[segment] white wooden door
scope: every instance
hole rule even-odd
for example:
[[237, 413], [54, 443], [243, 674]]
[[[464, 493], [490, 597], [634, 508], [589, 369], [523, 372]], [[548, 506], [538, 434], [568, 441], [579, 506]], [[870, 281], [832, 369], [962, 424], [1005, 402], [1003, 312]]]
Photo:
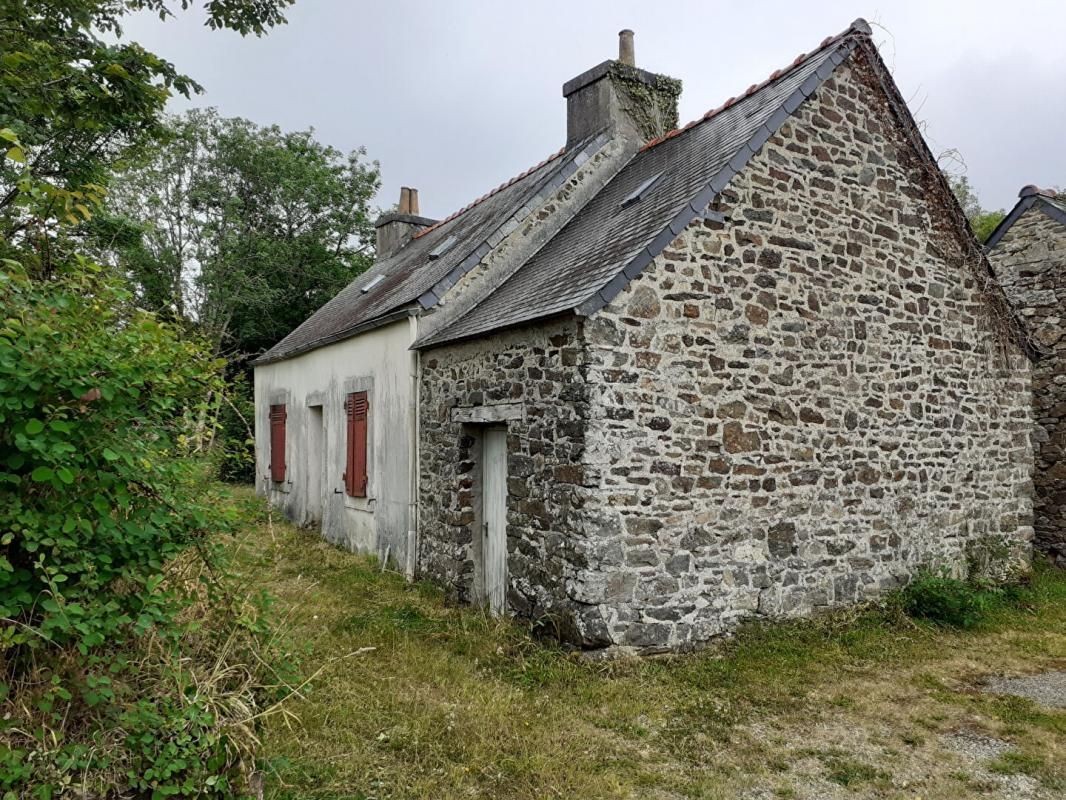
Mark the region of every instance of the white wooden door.
[[506, 429], [487, 428], [483, 438], [483, 466], [482, 489], [483, 514], [482, 569], [484, 596], [492, 613], [501, 615], [506, 609], [507, 567], [507, 553], [506, 538], [507, 470]]

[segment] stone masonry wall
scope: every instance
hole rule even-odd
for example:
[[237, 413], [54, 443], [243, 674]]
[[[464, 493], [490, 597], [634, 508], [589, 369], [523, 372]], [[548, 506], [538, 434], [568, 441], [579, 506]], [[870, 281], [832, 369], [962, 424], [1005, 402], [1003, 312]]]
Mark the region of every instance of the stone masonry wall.
[[928, 206], [921, 172], [863, 64], [846, 62], [735, 178], [719, 207], [728, 223], [695, 222], [609, 306], [586, 323], [591, 414], [585, 457], [590, 474], [602, 474], [602, 484], [585, 503], [588, 569], [572, 578], [599, 613], [612, 643], [647, 650], [681, 646], [717, 635], [748, 614], [792, 615], [865, 598], [897, 586], [924, 564], [943, 564], [964, 571], [967, 549], [1005, 543], [1026, 554], [1031, 531], [1029, 363], [963, 263], [959, 239]]
[[1033, 365], [1033, 400], [1036, 429], [1036, 448], [1034, 518], [1036, 545], [1066, 567], [1066, 226], [1054, 220], [1036, 205], [1018, 218], [988, 256], [1008, 297], [1019, 313], [1033, 341], [1045, 354]]
[[431, 349], [423, 354], [420, 413], [421, 478], [420, 501], [420, 573], [450, 588], [453, 595], [469, 601], [477, 596], [479, 509], [480, 427], [452, 421], [452, 409], [521, 403], [525, 418], [508, 420], [508, 604], [514, 612], [534, 618], [550, 615], [565, 602], [569, 577], [588, 565], [579, 549], [584, 543], [571, 532], [580, 529], [589, 476], [582, 465], [588, 412], [588, 389], [584, 379], [584, 358], [578, 321], [571, 319], [500, 334], [488, 339]]

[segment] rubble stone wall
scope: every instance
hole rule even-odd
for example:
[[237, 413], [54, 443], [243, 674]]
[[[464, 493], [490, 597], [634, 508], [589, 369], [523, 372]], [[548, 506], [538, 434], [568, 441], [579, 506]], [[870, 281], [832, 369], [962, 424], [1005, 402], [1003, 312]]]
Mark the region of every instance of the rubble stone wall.
[[997, 277], [1043, 356], [1034, 363], [1032, 382], [1036, 442], [1034, 520], [1036, 546], [1066, 566], [1066, 225], [1054, 219], [1041, 208], [1041, 199], [1018, 218], [989, 254]]
[[1008, 547], [1025, 558], [1032, 532], [1029, 363], [1007, 322], [980, 286], [957, 229], [931, 208], [927, 170], [911, 152], [864, 65], [847, 62], [752, 159], [717, 202], [727, 222], [696, 221], [607, 307], [586, 320], [550, 321], [422, 353], [420, 547], [421, 572], [468, 598], [477, 594], [479, 426], [457, 421], [455, 409], [517, 404], [522, 412], [508, 420], [508, 603], [519, 614], [554, 619], [560, 635], [586, 647], [616, 646], [647, 652], [696, 645], [753, 615], [790, 616], [864, 599], [899, 585], [923, 566], [944, 565], [961, 574], [976, 551]]
[[923, 565], [945, 565], [962, 573], [974, 549], [1010, 547], [1025, 554], [1031, 533], [1029, 361], [970, 271], [956, 233], [931, 213], [922, 175], [867, 77], [845, 63], [735, 178], [719, 207], [729, 221], [694, 223], [635, 281], [586, 325], [591, 412], [586, 461], [605, 476], [586, 512], [600, 515], [601, 542], [587, 551], [609, 554], [584, 574], [586, 600], [596, 596], [612, 642], [641, 649], [673, 648], [712, 637], [749, 615], [789, 616], [868, 598], [899, 585]]
[[514, 612], [533, 618], [551, 615], [566, 602], [568, 580], [587, 564], [581, 552], [581, 518], [588, 483], [594, 479], [583, 466], [588, 410], [588, 388], [584, 378], [584, 353], [579, 323], [575, 319], [529, 327], [483, 339], [428, 350], [423, 354], [420, 410], [421, 483], [420, 494], [420, 573], [448, 587], [458, 599], [476, 600], [479, 594], [481, 432], [485, 425], [454, 421], [454, 410], [480, 409], [490, 416], [494, 410], [520, 408], [519, 417], [507, 419], [508, 510], [507, 519], [509, 589], [508, 604]]

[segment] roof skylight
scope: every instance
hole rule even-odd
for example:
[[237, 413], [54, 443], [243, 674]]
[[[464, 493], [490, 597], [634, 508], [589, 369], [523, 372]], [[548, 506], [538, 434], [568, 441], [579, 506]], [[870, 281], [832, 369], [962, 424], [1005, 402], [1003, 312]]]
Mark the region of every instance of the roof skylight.
[[431, 260], [438, 258], [448, 251], [457, 241], [457, 237], [454, 235], [450, 235], [436, 246], [428, 255]]
[[384, 274], [379, 274], [370, 280], [366, 285], [362, 287], [361, 292], [366, 293], [370, 291], [373, 287], [377, 285], [384, 280], [385, 276]]
[[643, 182], [632, 192], [623, 199], [621, 203], [622, 209], [639, 201], [654, 187], [664, 174], [664, 172], [661, 172], [649, 178]]

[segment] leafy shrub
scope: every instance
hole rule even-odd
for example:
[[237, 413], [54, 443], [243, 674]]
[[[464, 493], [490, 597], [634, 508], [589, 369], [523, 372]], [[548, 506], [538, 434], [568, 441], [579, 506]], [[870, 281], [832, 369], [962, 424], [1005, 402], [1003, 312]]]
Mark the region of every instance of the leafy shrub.
[[162, 565], [219, 523], [199, 502], [188, 479], [190, 463], [178, 457], [190, 427], [185, 420], [216, 382], [219, 369], [193, 341], [184, 340], [151, 315], [128, 308], [129, 295], [99, 267], [83, 261], [71, 266], [58, 280], [32, 281], [12, 261], [0, 276], [0, 306], [5, 310], [0, 336], [0, 531], [0, 616], [20, 623], [3, 627], [4, 645], [76, 644], [82, 652], [132, 634], [141, 634], [164, 618], [172, 599], [159, 589]]
[[219, 477], [224, 481], [232, 483], [255, 483], [254, 416], [254, 402], [251, 377], [243, 372], [239, 372], [228, 382], [226, 400], [220, 409], [218, 438], [216, 444], [218, 449]]
[[91, 796], [238, 796], [251, 769], [255, 721], [288, 684], [268, 666], [278, 660], [269, 647], [264, 601], [239, 596], [210, 537], [228, 525], [212, 500], [204, 464], [186, 456], [187, 442], [205, 427], [204, 400], [219, 390], [220, 365], [197, 342], [131, 306], [129, 294], [103, 268], [77, 259], [46, 280], [32, 280], [16, 262], [5, 261], [0, 281], [0, 637], [0, 795], [47, 797], [85, 788]]
[[901, 599], [904, 611], [910, 616], [931, 621], [941, 625], [966, 629], [975, 626], [994, 608], [1001, 603], [1001, 590], [984, 587], [951, 577], [945, 573], [922, 571], [902, 592]]

